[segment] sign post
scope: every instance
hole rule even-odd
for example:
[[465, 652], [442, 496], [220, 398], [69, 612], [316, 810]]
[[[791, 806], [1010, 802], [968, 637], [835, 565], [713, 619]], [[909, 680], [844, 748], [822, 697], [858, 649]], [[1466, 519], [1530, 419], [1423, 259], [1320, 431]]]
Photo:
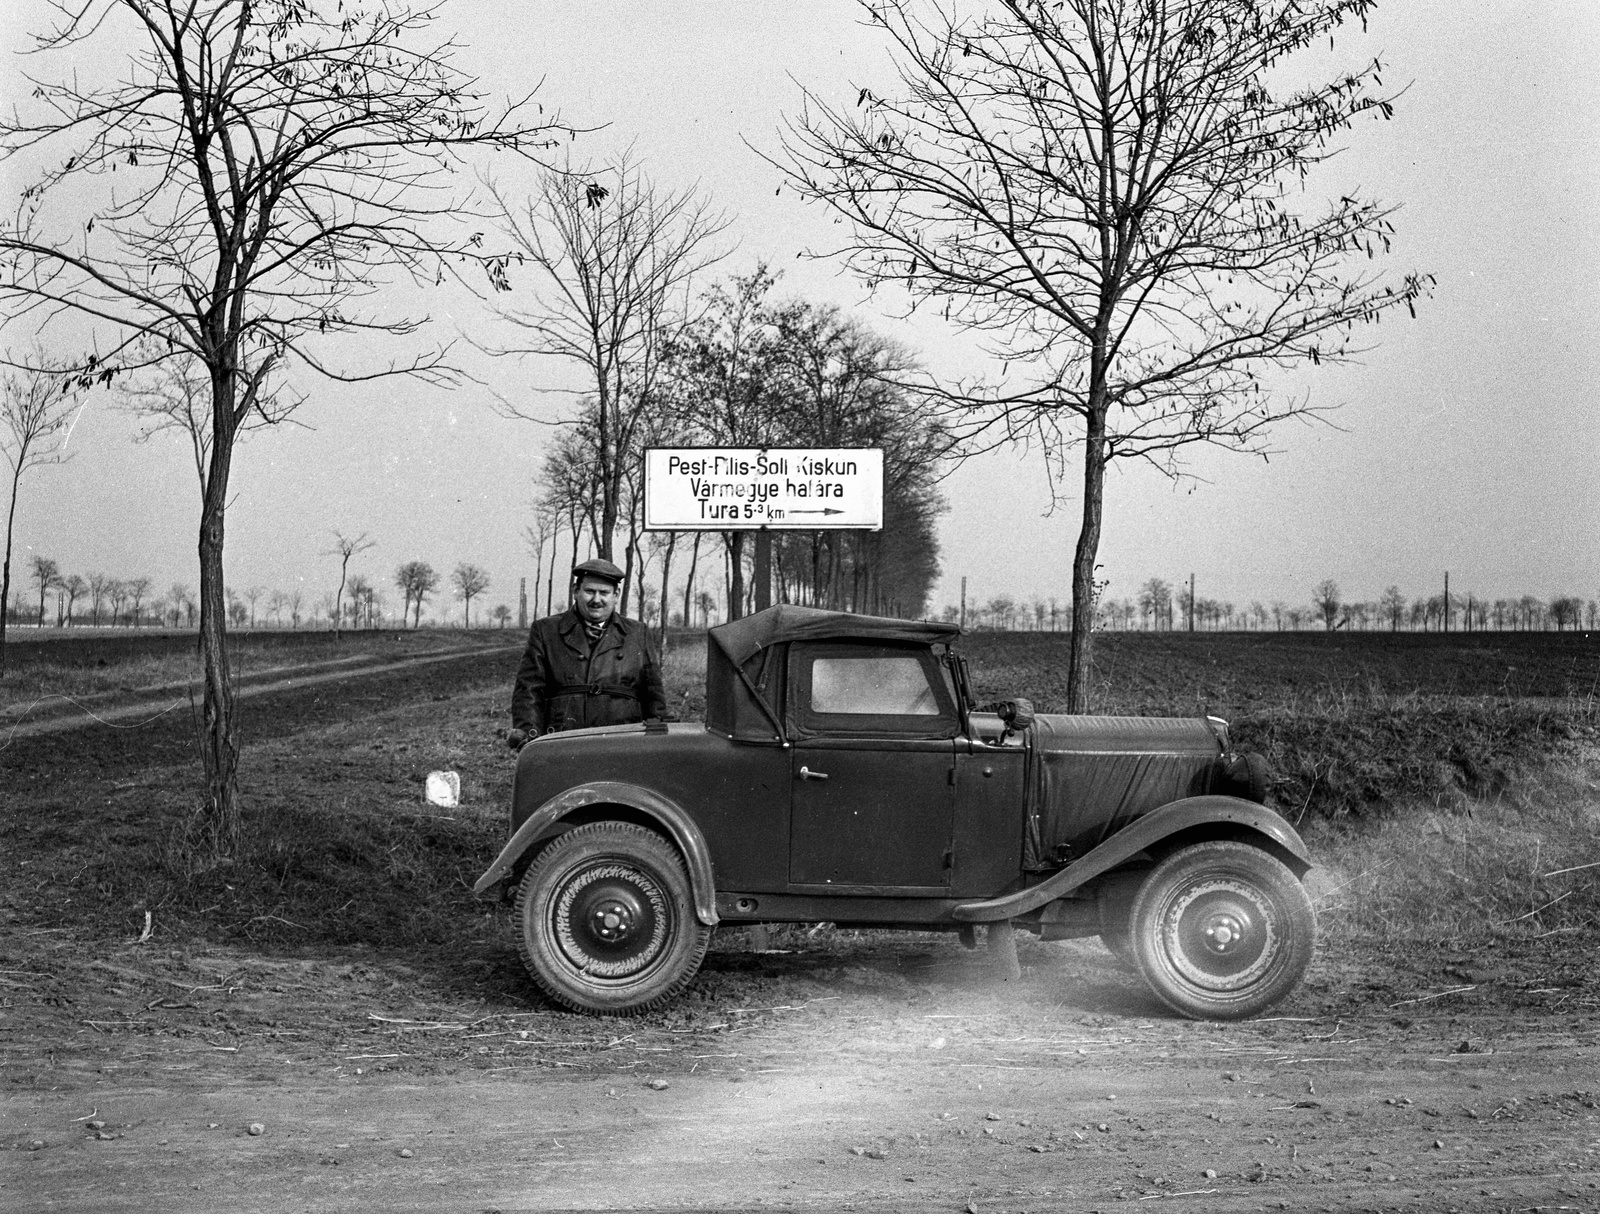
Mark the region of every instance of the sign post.
[[[644, 523], [646, 530], [756, 531], [755, 606], [758, 611], [771, 605], [771, 531], [778, 530], [882, 529], [883, 519], [883, 451], [875, 448], [650, 448], [645, 452]], [[739, 605], [730, 603], [730, 618], [737, 615]]]

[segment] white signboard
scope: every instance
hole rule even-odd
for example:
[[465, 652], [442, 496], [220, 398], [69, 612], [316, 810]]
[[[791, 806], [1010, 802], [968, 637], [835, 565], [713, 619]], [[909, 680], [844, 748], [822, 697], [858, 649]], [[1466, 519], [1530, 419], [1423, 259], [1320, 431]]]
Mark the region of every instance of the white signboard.
[[645, 452], [645, 528], [655, 530], [832, 529], [881, 529], [883, 513], [883, 454], [881, 449], [751, 448], [651, 448]]

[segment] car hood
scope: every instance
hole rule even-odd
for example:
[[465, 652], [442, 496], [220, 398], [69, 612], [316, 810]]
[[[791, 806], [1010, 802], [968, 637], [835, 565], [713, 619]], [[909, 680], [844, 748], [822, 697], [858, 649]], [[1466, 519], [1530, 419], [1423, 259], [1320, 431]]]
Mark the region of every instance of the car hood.
[[1082, 855], [1138, 817], [1172, 801], [1208, 793], [1219, 783], [1228, 742], [1225, 723], [1215, 718], [1106, 717], [1041, 714], [1028, 730], [1028, 805], [1025, 862], [1030, 868], [1052, 868]]

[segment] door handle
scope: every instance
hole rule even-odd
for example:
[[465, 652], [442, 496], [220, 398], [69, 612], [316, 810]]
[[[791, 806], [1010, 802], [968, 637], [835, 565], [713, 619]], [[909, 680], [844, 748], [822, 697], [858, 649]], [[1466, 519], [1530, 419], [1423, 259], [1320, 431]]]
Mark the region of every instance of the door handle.
[[812, 771], [806, 766], [802, 766], [799, 771], [799, 775], [801, 779], [819, 780], [827, 780], [829, 777], [828, 773]]

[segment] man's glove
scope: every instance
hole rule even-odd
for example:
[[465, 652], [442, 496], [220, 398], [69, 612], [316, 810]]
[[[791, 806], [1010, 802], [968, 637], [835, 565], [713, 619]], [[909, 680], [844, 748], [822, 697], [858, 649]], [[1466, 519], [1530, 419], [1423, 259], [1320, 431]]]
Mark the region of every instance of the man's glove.
[[530, 740], [530, 735], [524, 730], [517, 728], [511, 728], [506, 735], [506, 742], [510, 751], [517, 752]]

